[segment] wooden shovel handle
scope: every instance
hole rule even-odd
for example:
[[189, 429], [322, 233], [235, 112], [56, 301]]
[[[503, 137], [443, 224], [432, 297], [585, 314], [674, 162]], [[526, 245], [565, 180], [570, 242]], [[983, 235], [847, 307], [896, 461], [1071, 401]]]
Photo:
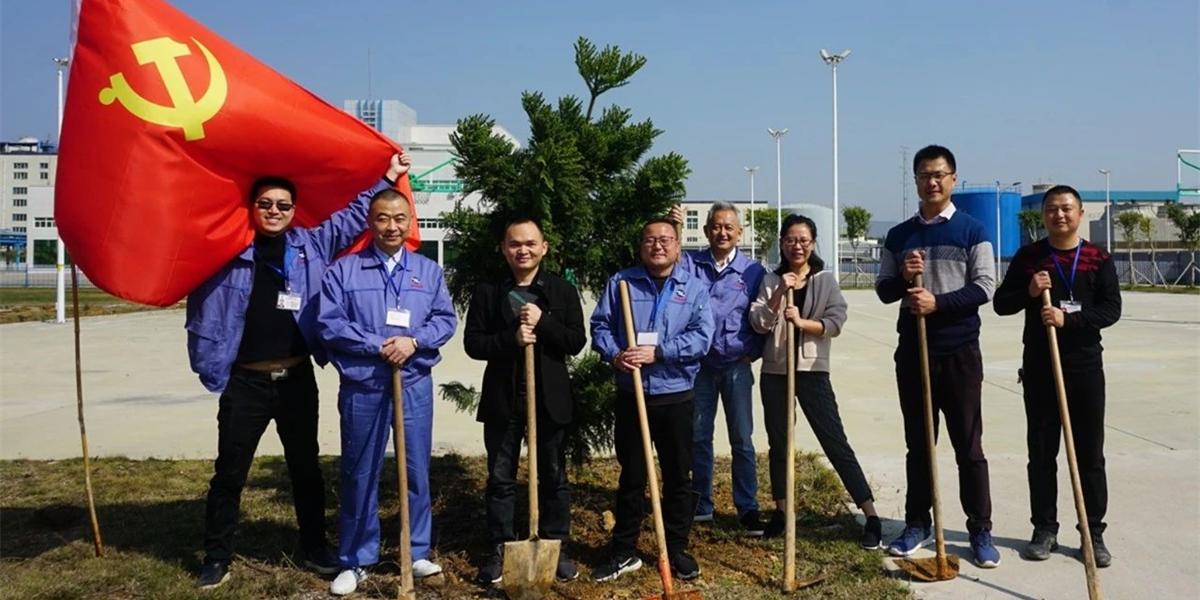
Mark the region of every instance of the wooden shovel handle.
[[[786, 420], [787, 424], [785, 494], [785, 526], [784, 591], [790, 593], [796, 590], [795, 572], [796, 560], [795, 502], [795, 450], [794, 437], [796, 394], [796, 365], [795, 326], [785, 318], [786, 338], [786, 385], [787, 403]], [[793, 290], [787, 289], [783, 306], [785, 311], [793, 305]]]
[[528, 475], [529, 529], [529, 539], [534, 540], [538, 539], [539, 516], [538, 507], [537, 437], [536, 424], [536, 407], [535, 394], [536, 388], [535, 347], [532, 343], [524, 347], [524, 361], [526, 388], [527, 433], [528, 459]]
[[399, 551], [399, 567], [401, 572], [400, 599], [405, 600], [415, 598], [412, 568], [411, 546], [407, 472], [406, 447], [404, 423], [402, 380], [400, 367], [393, 367], [392, 379], [393, 387], [393, 407], [394, 411], [393, 434], [397, 464], [400, 528]]
[[[935, 533], [937, 562], [940, 573], [946, 563], [945, 542], [942, 523], [940, 497], [938, 481], [932, 398], [932, 393], [928, 347], [928, 340], [925, 315], [919, 315], [917, 319], [919, 358], [923, 388], [923, 400], [927, 450], [929, 462], [932, 508]], [[923, 274], [917, 274], [914, 279], [914, 287], [923, 288]]]

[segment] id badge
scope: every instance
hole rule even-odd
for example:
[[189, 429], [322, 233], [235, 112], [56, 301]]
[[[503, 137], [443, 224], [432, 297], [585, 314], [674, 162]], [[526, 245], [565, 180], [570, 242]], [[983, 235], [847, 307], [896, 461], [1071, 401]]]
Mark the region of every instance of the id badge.
[[410, 311], [406, 309], [393, 308], [387, 311], [386, 325], [406, 328], [410, 326]]
[[277, 309], [295, 312], [299, 311], [301, 307], [301, 296], [298, 294], [290, 292], [284, 292], [280, 291], [278, 295], [277, 300]]
[[636, 336], [636, 346], [658, 346], [658, 332], [639, 332]]
[[1074, 301], [1065, 300], [1061, 302], [1061, 308], [1064, 313], [1068, 314], [1082, 311], [1082, 303]]

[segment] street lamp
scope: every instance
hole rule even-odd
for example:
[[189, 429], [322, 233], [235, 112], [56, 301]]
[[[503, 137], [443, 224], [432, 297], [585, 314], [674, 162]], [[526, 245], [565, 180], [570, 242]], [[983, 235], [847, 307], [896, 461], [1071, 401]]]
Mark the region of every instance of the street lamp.
[[1105, 190], [1106, 190], [1105, 200], [1106, 204], [1105, 212], [1106, 216], [1106, 251], [1111, 254], [1113, 250], [1112, 239], [1112, 214], [1110, 199], [1110, 170], [1106, 169], [1098, 169], [1098, 172], [1104, 175], [1106, 184]]
[[[65, 247], [60, 235], [56, 235], [57, 242], [56, 273], [56, 323], [66, 323], [65, 312]], [[58, 96], [58, 110], [57, 114], [58, 120], [58, 141], [61, 145], [61, 133], [64, 110], [63, 77], [64, 71], [69, 64], [69, 58], [54, 58], [57, 72]]]
[[755, 194], [755, 189], [754, 180], [756, 171], [761, 167], [755, 166], [753, 167], [743, 167], [750, 174], [750, 209], [751, 245], [752, 259], [756, 259], [755, 246], [756, 248], [756, 232], [754, 224]]
[[789, 129], [785, 128], [778, 130], [772, 128], [768, 128], [768, 133], [775, 139], [777, 148], [777, 225], [776, 230], [779, 231], [782, 227], [782, 197], [781, 174], [781, 140], [784, 135], [788, 133]]
[[[996, 236], [997, 240], [996, 249], [996, 272], [997, 282], [1002, 276], [1001, 267], [1003, 242], [1002, 231], [1001, 196], [1001, 183], [998, 179], [995, 183], [996, 187]], [[1021, 181], [1016, 181], [1004, 187], [1007, 188], [1015, 188], [1021, 185]]]
[[840, 281], [839, 240], [840, 242], [839, 211], [838, 141], [837, 96], [837, 66], [850, 55], [851, 51], [848, 49], [837, 55], [830, 56], [825, 49], [820, 49], [820, 55], [823, 61], [832, 68], [833, 119], [833, 234], [834, 241], [832, 257], [835, 281]]

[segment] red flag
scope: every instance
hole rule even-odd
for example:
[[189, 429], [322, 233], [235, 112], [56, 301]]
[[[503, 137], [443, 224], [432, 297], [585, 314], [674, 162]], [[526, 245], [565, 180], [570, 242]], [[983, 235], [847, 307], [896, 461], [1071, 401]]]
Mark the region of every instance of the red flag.
[[[378, 132], [327, 103], [225, 41], [161, 0], [82, 0], [70, 75], [56, 180], [55, 216], [59, 231], [75, 261], [98, 287], [130, 301], [163, 306], [178, 301], [251, 243], [254, 233], [250, 220], [248, 188], [258, 176], [277, 175], [291, 179], [297, 188], [295, 225], [315, 226], [380, 177], [398, 146]], [[407, 176], [398, 185], [416, 214]], [[420, 244], [415, 222], [407, 246], [414, 251]]]

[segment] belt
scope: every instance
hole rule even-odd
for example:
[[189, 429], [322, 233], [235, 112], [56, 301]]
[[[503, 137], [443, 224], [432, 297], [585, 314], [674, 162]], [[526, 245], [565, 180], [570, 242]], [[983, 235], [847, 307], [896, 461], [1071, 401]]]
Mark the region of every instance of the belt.
[[312, 370], [312, 363], [308, 359], [298, 364], [290, 367], [267, 371], [254, 370], [235, 365], [232, 370], [233, 374], [251, 379], [275, 382], [287, 380], [291, 378]]

